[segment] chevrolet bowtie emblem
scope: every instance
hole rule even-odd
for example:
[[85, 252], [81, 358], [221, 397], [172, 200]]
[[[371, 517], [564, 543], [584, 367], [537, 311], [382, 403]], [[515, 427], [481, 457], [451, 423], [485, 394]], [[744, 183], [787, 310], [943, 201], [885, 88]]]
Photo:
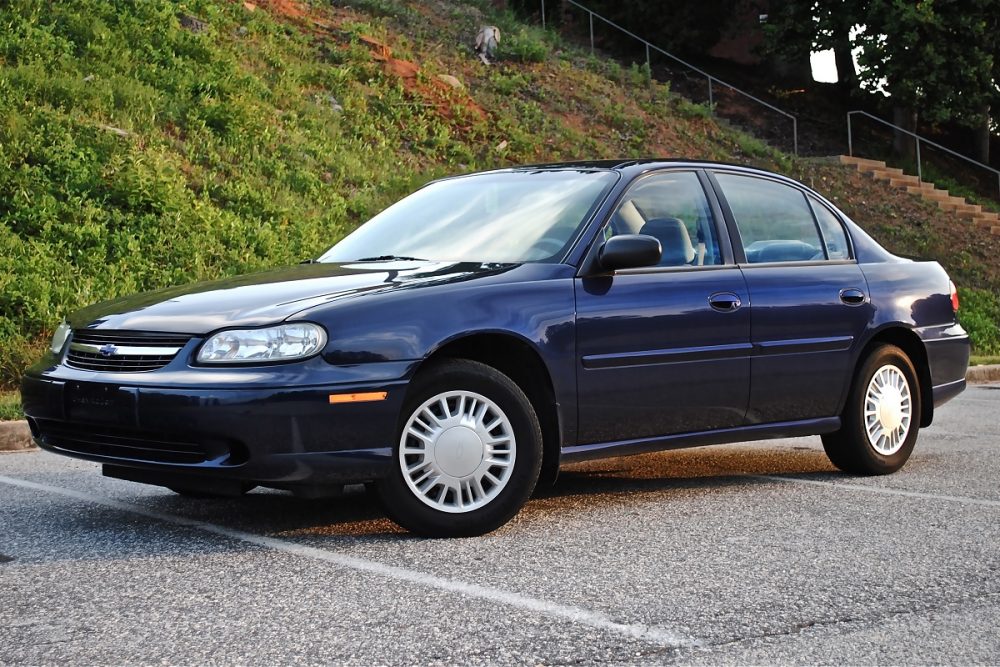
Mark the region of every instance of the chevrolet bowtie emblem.
[[118, 348], [111, 344], [106, 344], [98, 350], [100, 354], [104, 357], [109, 357], [113, 356], [117, 352]]

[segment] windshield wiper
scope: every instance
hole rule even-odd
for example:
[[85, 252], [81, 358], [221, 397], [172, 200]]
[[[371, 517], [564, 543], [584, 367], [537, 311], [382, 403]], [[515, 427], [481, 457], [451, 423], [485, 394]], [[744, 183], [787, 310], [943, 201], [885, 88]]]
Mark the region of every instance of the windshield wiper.
[[424, 259], [415, 257], [394, 255], [383, 255], [379, 256], [375, 256], [361, 258], [353, 260], [357, 262], [391, 261], [395, 260], [408, 261], [428, 261]]

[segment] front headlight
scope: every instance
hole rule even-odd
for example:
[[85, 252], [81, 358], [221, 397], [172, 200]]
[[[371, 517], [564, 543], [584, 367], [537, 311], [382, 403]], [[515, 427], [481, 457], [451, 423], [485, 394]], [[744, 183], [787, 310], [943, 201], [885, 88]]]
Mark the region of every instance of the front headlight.
[[72, 330], [71, 326], [64, 321], [58, 325], [55, 331], [50, 345], [50, 349], [53, 354], [57, 356], [61, 353], [64, 346]]
[[197, 362], [208, 364], [251, 364], [257, 362], [271, 362], [303, 359], [317, 354], [326, 345], [327, 337], [323, 327], [309, 323], [293, 323], [262, 329], [238, 330], [227, 330], [216, 333], [203, 343], [197, 355]]

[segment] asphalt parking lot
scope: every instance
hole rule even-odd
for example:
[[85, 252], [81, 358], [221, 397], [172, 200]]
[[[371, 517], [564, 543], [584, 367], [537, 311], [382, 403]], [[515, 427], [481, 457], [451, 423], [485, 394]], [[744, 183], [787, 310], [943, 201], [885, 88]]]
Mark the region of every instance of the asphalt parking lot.
[[102, 478], [98, 466], [39, 452], [0, 455], [0, 663], [7, 664], [312, 664], [846, 663], [1000, 663], [1000, 385], [979, 385], [940, 410], [905, 469], [887, 478], [853, 478], [833, 472], [816, 437], [681, 451], [588, 463], [565, 470], [556, 488], [531, 501], [515, 522], [484, 538], [434, 541], [411, 537], [395, 528], [361, 489], [337, 500], [309, 501], [260, 489], [239, 500], [188, 500], [161, 489]]

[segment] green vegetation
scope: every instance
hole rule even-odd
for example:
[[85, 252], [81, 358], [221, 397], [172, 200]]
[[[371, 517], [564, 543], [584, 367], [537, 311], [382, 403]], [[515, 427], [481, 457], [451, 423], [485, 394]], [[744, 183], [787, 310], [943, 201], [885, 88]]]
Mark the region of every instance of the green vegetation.
[[[292, 263], [319, 253], [386, 204], [425, 181], [444, 174], [511, 163], [634, 154], [642, 151], [646, 126], [664, 126], [674, 116], [672, 103], [637, 113], [628, 84], [576, 69], [567, 58], [543, 67], [560, 45], [555, 35], [518, 23], [510, 13], [485, 15], [489, 3], [439, 3], [430, 20], [411, 3], [374, 0], [356, 3], [361, 10], [320, 8], [291, 0], [249, 10], [241, 3], [200, 0], [179, 4], [162, 0], [122, 4], [99, 0], [55, 4], [39, 0], [16, 0], [0, 10], [0, 161], [0, 358], [0, 385], [14, 385], [26, 365], [41, 352], [56, 323], [71, 309], [117, 295]], [[469, 41], [479, 25], [488, 21], [504, 30], [498, 65], [487, 68], [462, 48], [423, 59], [418, 54], [439, 50], [443, 32], [460, 30], [444, 42]], [[392, 57], [417, 60], [421, 71], [409, 79], [383, 64], [371, 39], [390, 47]], [[722, 132], [699, 119], [677, 125], [689, 138]], [[475, 94], [439, 83], [437, 74], [456, 74]], [[554, 90], [553, 71], [579, 87], [575, 95]], [[615, 111], [602, 108], [607, 97], [624, 100]], [[726, 158], [725, 144], [716, 146], [705, 157]], [[678, 140], [679, 154], [694, 142]], [[591, 127], [607, 119], [607, 132]], [[644, 84], [645, 97], [660, 94]], [[664, 130], [659, 145], [674, 132]]]
[[0, 392], [0, 421], [8, 421], [22, 419], [23, 415], [20, 403], [20, 396], [18, 392]]
[[994, 291], [975, 289], [959, 288], [960, 303], [959, 316], [961, 324], [968, 332], [974, 343], [974, 350], [977, 355], [1000, 355], [1000, 328], [998, 324], [1000, 320], [1000, 296]]
[[501, 46], [498, 50], [498, 56], [517, 62], [530, 63], [545, 62], [550, 52], [550, 48], [540, 35], [541, 31], [536, 28], [530, 28], [521, 26], [502, 34]]
[[[690, 103], [651, 78], [645, 65], [625, 68], [565, 43], [555, 34], [522, 24], [487, 0], [445, 1], [368, 0], [311, 4], [287, 0], [257, 6], [219, 0], [54, 3], [43, 0], [14, 0], [0, 7], [0, 342], [0, 386], [13, 387], [67, 312], [86, 304], [134, 292], [294, 263], [322, 252], [359, 223], [417, 185], [445, 174], [518, 163], [643, 155], [672, 155], [756, 164], [797, 175], [824, 192], [826, 172], [778, 152], [747, 134], [715, 123], [708, 108]], [[962, 285], [990, 291], [1000, 279], [981, 268], [979, 250], [955, 249], [939, 214], [924, 208], [915, 213], [931, 235], [930, 247]], [[963, 318], [976, 322], [977, 347], [990, 352], [999, 315], [974, 298], [963, 304]], [[470, 42], [481, 24], [499, 25], [503, 34], [496, 65], [486, 67], [473, 55]], [[875, 195], [864, 182], [837, 202], [865, 225]], [[908, 246], [908, 233], [878, 235], [891, 248]], [[902, 206], [899, 193], [889, 193], [885, 206]], [[454, 88], [438, 76], [455, 76], [463, 86]]]
[[[0, 157], [5, 168], [0, 171], [0, 301], [1, 379], [11, 382], [68, 308], [124, 293], [291, 262], [315, 254], [365, 216], [426, 176], [400, 166], [398, 147], [407, 140], [431, 160], [424, 173], [468, 151], [452, 139], [448, 128], [426, 122], [398, 86], [385, 79], [377, 99], [364, 99], [358, 88], [381, 75], [365, 50], [351, 41], [321, 59], [306, 35], [289, 31], [260, 11], [250, 13], [231, 3], [189, 3], [186, 10], [206, 20], [207, 30], [195, 34], [180, 26], [176, 4], [148, 1], [124, 6], [92, 0], [78, 3], [18, 2], [1, 13], [0, 54], [4, 71], [0, 83]], [[417, 128], [406, 138], [400, 129], [410, 124]], [[335, 113], [333, 98], [349, 112]]]
[[[977, 130], [977, 154], [981, 162], [989, 162], [990, 127], [995, 127], [1000, 92], [995, 84], [1000, 73], [1000, 19], [995, 0], [954, 0], [931, 2], [901, 2], [890, 0], [793, 0], [773, 6], [765, 29], [770, 50], [805, 67], [813, 50], [834, 49], [839, 72], [849, 73], [841, 82], [841, 88], [858, 99], [870, 96], [866, 101], [893, 105], [896, 124], [913, 125], [918, 114], [924, 123], [954, 122]], [[859, 63], [857, 71], [850, 65], [853, 55]], [[881, 89], [888, 93], [888, 103], [882, 98]]]

